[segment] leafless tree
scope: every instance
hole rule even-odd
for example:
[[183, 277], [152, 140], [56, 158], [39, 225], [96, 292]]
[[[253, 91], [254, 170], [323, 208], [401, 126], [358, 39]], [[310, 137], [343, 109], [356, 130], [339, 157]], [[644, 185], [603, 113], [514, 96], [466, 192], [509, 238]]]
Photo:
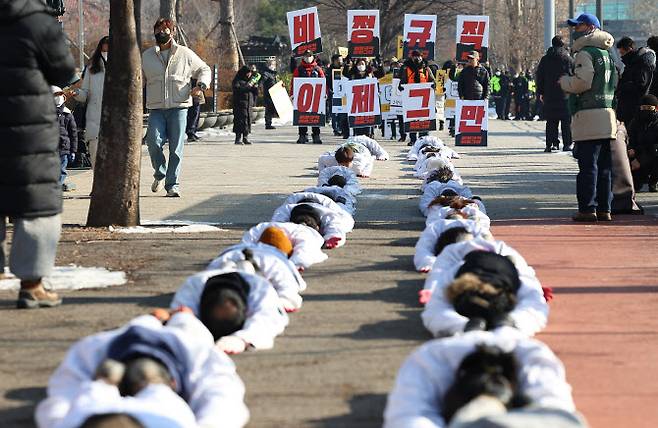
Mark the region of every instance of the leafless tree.
[[133, 0], [110, 0], [110, 52], [105, 80], [99, 145], [95, 167], [91, 201], [86, 225], [95, 227], [112, 225], [131, 226], [139, 224], [139, 194], [141, 155], [142, 117], [142, 81], [140, 53], [138, 49], [134, 16]]

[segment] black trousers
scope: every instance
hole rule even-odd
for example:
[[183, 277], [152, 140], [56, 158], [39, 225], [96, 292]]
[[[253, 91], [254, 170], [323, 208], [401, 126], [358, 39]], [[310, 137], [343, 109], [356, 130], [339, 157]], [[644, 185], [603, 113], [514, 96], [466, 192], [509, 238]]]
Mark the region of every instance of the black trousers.
[[[308, 133], [308, 127], [299, 127], [299, 135], [302, 136], [306, 136]], [[312, 127], [312, 135], [320, 135], [320, 127]]]
[[200, 118], [200, 110], [201, 106], [198, 102], [194, 103], [194, 101], [192, 106], [188, 108], [187, 114], [186, 133], [188, 135], [192, 135], [196, 133], [198, 127], [198, 123]]
[[572, 138], [570, 126], [571, 126], [571, 117], [568, 115], [560, 119], [546, 119], [546, 147], [552, 147], [551, 146], [559, 147], [558, 126], [561, 124], [563, 147], [570, 147], [572, 144]]

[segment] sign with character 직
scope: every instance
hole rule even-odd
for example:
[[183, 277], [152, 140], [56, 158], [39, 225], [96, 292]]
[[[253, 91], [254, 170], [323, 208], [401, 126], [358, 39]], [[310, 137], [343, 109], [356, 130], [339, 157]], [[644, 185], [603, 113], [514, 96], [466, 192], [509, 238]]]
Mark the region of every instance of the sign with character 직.
[[459, 63], [466, 63], [468, 60], [467, 56], [470, 52], [475, 51], [479, 52], [480, 57], [479, 61], [483, 63], [487, 61], [488, 57], [489, 33], [489, 16], [458, 15], [456, 29], [456, 58]]
[[488, 100], [457, 100], [456, 105], [455, 130], [455, 146], [487, 146], [488, 121], [487, 108]]
[[347, 94], [347, 110], [349, 127], [355, 128], [360, 127], [369, 127], [381, 124], [381, 114], [378, 85], [378, 80], [375, 78], [368, 78], [350, 81], [345, 86]]
[[322, 47], [321, 36], [318, 12], [315, 6], [310, 8], [287, 12], [287, 17], [291, 46], [293, 57], [298, 58], [303, 56], [305, 51], [309, 50], [314, 54], [322, 52]]
[[293, 84], [293, 105], [294, 109], [293, 116], [293, 126], [308, 126], [317, 127], [325, 125], [326, 117], [326, 78], [295, 78]]
[[362, 57], [374, 57], [379, 55], [380, 43], [379, 10], [348, 10], [347, 22], [348, 28], [348, 51], [350, 56], [355, 58]]

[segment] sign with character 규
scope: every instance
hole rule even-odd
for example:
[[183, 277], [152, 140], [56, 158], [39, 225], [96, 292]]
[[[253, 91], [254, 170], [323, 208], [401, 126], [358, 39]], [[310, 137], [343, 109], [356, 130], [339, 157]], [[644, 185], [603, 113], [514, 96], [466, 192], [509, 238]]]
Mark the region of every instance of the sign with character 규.
[[363, 79], [349, 81], [345, 86], [347, 94], [347, 109], [349, 126], [353, 128], [377, 126], [381, 124], [381, 114], [378, 84], [377, 78], [367, 78]]
[[326, 121], [326, 78], [295, 78], [293, 82], [293, 105], [294, 109], [293, 116], [293, 126], [310, 126], [315, 127], [324, 126]]
[[425, 15], [405, 14], [404, 21], [404, 29], [403, 40], [404, 44], [403, 53], [404, 58], [408, 58], [414, 50], [419, 51], [425, 60], [434, 60], [436, 36], [437, 34], [437, 19], [436, 15]]
[[487, 108], [488, 100], [457, 100], [456, 104], [455, 131], [455, 146], [487, 146], [488, 121]]
[[315, 6], [310, 8], [287, 12], [287, 19], [293, 57], [297, 58], [302, 57], [308, 49], [314, 54], [322, 52], [322, 47], [321, 36], [318, 12]]
[[468, 60], [467, 55], [474, 50], [479, 53], [480, 57], [479, 61], [482, 63], [487, 61], [488, 57], [489, 35], [489, 16], [458, 15], [456, 29], [456, 58], [459, 63], [466, 63]]

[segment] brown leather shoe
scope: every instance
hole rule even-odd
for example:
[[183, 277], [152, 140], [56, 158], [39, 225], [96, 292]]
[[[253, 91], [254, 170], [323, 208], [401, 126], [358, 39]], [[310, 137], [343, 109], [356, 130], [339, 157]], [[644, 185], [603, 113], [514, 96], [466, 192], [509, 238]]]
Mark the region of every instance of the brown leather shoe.
[[605, 221], [609, 222], [612, 221], [611, 213], [609, 212], [601, 212], [597, 211], [596, 214], [598, 221]]
[[596, 213], [591, 213], [577, 212], [577, 213], [573, 215], [572, 219], [577, 222], [597, 222], [598, 218]]
[[62, 300], [56, 293], [49, 291], [44, 288], [42, 283], [39, 283], [36, 287], [28, 289], [23, 289], [19, 291], [17, 306], [18, 309], [33, 309], [43, 307], [53, 307], [61, 305]]

